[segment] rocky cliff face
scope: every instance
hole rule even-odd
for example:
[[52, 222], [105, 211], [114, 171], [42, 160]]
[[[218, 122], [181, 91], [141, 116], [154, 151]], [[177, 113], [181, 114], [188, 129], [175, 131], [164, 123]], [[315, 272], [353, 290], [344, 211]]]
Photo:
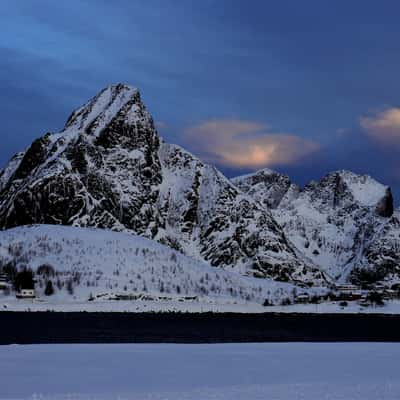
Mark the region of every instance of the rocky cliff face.
[[359, 263], [349, 274], [349, 279], [356, 283], [367, 283], [379, 281], [395, 281], [397, 284], [400, 279], [400, 210], [395, 210], [393, 215], [382, 223], [367, 247], [363, 253]]
[[107, 88], [71, 115], [62, 131], [54, 134], [49, 133], [33, 142], [26, 152], [16, 155], [0, 174], [0, 229], [29, 224], [56, 224], [102, 228], [135, 233], [157, 240], [193, 257], [206, 261], [214, 266], [237, 270], [241, 273], [281, 280], [321, 283], [323, 279], [321, 272], [303, 259], [289, 241], [267, 208], [239, 189], [214, 168], [204, 163], [178, 146], [164, 143], [157, 134], [151, 117], [142, 102], [138, 90], [124, 85], [115, 85]]
[[302, 189], [290, 182], [289, 178], [276, 172], [263, 170], [250, 175], [236, 178], [233, 181], [236, 185], [270, 210], [282, 227], [286, 236], [295, 244], [297, 248], [322, 269], [329, 273], [332, 278], [342, 280], [348, 279], [350, 274], [357, 275], [357, 271], [367, 268], [375, 269], [382, 265], [395, 264], [399, 262], [399, 234], [398, 213], [394, 214], [391, 190], [368, 176], [360, 176], [348, 171], [341, 171], [330, 173], [319, 182], [312, 182]]

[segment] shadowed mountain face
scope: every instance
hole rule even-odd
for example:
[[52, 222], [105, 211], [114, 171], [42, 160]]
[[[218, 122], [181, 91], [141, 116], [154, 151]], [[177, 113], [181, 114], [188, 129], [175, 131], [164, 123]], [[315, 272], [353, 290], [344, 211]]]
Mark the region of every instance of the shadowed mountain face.
[[312, 182], [302, 189], [290, 182], [288, 177], [270, 170], [263, 170], [252, 174], [233, 179], [234, 184], [265, 207], [270, 210], [282, 227], [288, 239], [315, 264], [327, 272], [335, 279], [371, 282], [384, 279], [397, 279], [400, 271], [400, 233], [398, 212], [393, 210], [393, 200], [390, 188], [381, 184], [368, 176], [360, 176], [348, 171], [341, 171], [330, 173], [319, 182]]
[[180, 147], [162, 142], [155, 129], [152, 118], [141, 101], [138, 90], [121, 84], [106, 88], [86, 104], [72, 113], [63, 130], [59, 133], [47, 134], [33, 142], [26, 152], [17, 154], [0, 174], [0, 229], [30, 224], [58, 224], [85, 227], [96, 227], [139, 234], [168, 245], [192, 257], [206, 261], [213, 266], [236, 270], [240, 273], [286, 281], [295, 281], [320, 284], [323, 280], [321, 272], [302, 256], [288, 240], [268, 209], [251, 196], [245, 194], [214, 168], [204, 163]]

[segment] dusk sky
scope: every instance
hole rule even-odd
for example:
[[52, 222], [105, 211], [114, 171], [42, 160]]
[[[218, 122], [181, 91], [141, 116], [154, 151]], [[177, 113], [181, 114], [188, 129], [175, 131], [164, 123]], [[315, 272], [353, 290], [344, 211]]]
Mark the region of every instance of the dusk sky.
[[60, 130], [71, 112], [109, 84], [123, 82], [139, 88], [145, 103], [156, 121], [160, 134], [166, 141], [179, 144], [231, 176], [266, 167], [288, 174], [296, 183], [303, 184], [336, 169], [349, 169], [359, 173], [366, 173], [391, 186], [395, 194], [400, 197], [400, 26], [400, 2], [395, 0], [354, 1], [308, 0], [299, 1], [213, 0], [106, 1], [96, 0], [62, 1], [30, 0], [1, 0], [0, 5], [0, 42], [1, 132], [0, 167], [4, 165], [13, 154], [29, 146], [32, 140], [47, 132]]

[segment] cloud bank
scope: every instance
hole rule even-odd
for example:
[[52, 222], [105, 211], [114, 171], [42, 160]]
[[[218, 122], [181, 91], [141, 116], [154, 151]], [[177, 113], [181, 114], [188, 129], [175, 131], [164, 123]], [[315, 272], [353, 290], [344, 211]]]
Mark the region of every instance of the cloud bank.
[[244, 168], [257, 168], [278, 165], [285, 165], [292, 164], [311, 154], [319, 149], [319, 145], [313, 141], [289, 134], [271, 132], [268, 126], [257, 122], [231, 119], [233, 120], [209, 120], [185, 130], [185, 140], [196, 152], [209, 162], [231, 167]]
[[365, 130], [369, 137], [385, 145], [400, 145], [400, 108], [395, 108], [393, 107], [377, 113], [371, 116], [360, 118], [360, 125]]

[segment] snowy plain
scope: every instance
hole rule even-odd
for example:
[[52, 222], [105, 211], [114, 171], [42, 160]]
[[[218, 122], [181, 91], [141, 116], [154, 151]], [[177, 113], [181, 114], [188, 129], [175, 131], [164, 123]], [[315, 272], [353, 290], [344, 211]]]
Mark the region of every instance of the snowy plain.
[[270, 343], [262, 344], [167, 345], [163, 344], [97, 345], [60, 345], [6, 346], [0, 347], [0, 400], [40, 399], [45, 400], [107, 400], [112, 399], [125, 400], [208, 400], [249, 400], [253, 399], [284, 400], [396, 400], [400, 398], [400, 380], [397, 366], [400, 355], [400, 344], [388, 343]]

